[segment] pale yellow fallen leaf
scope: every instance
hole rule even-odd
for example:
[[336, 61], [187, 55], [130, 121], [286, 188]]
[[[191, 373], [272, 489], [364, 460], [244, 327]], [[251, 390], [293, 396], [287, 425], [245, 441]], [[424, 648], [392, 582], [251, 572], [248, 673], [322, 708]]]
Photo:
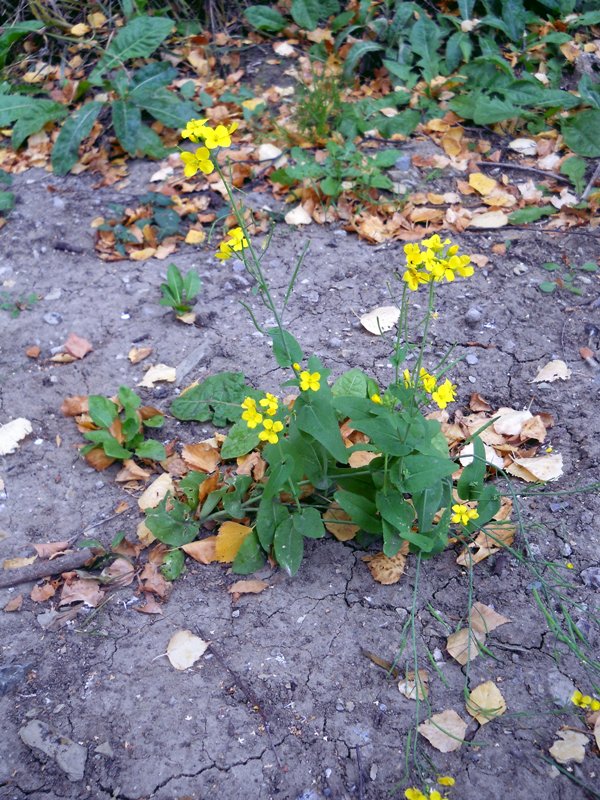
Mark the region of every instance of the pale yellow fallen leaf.
[[533, 414], [528, 410], [524, 410], [520, 411], [504, 407], [499, 409], [494, 415], [496, 419], [492, 426], [497, 433], [507, 436], [512, 436], [519, 435], [524, 423], [528, 420], [532, 418]]
[[289, 57], [293, 56], [296, 52], [295, 48], [287, 42], [277, 42], [273, 44], [273, 49], [276, 54], [281, 57]]
[[261, 161], [274, 160], [280, 157], [283, 151], [275, 145], [268, 143], [264, 143], [259, 146], [257, 150], [258, 160]]
[[164, 473], [159, 476], [147, 487], [138, 500], [138, 505], [141, 510], [157, 507], [159, 503], [163, 500], [166, 495], [174, 489], [172, 476], [168, 473]]
[[485, 635], [479, 631], [472, 629], [464, 628], [448, 636], [446, 647], [448, 653], [460, 664], [464, 666], [467, 662], [475, 659], [480, 653], [479, 644], [485, 643]]
[[87, 24], [83, 23], [78, 23], [70, 28], [70, 32], [72, 36], [79, 37], [84, 36], [89, 33], [91, 29]]
[[133, 251], [129, 253], [129, 259], [137, 261], [143, 261], [148, 259], [154, 256], [156, 252], [157, 248], [152, 247], [148, 247], [140, 250]]
[[445, 753], [457, 750], [461, 747], [468, 725], [454, 710], [450, 709], [433, 715], [430, 719], [422, 723], [418, 727], [419, 733], [430, 742], [432, 746], [441, 752]]
[[561, 730], [557, 732], [559, 737], [549, 749], [551, 755], [559, 764], [566, 764], [573, 761], [577, 763], [582, 763], [585, 758], [585, 748], [589, 741], [587, 735], [571, 730]]
[[400, 314], [400, 309], [395, 306], [381, 306], [373, 309], [360, 317], [360, 321], [364, 328], [374, 335], [379, 335], [390, 330], [397, 324]]
[[88, 22], [92, 28], [96, 28], [101, 27], [107, 22], [107, 17], [101, 12], [94, 12], [87, 15]]
[[186, 670], [190, 667], [204, 654], [210, 643], [205, 641], [188, 630], [181, 630], [174, 634], [170, 640], [167, 649], [167, 655], [170, 662], [174, 668], [180, 671]]
[[3, 560], [3, 569], [6, 570], [16, 569], [27, 566], [33, 563], [37, 560], [38, 556], [36, 555], [29, 557], [17, 557]]
[[561, 477], [563, 473], [563, 460], [561, 454], [554, 454], [527, 458], [518, 458], [510, 465], [505, 470], [510, 474], [529, 482], [544, 481], [542, 482], [554, 481]]
[[229, 563], [233, 562], [244, 540], [251, 532], [253, 528], [231, 521], [226, 521], [220, 526], [215, 545], [215, 560], [224, 563]]
[[503, 625], [511, 621], [495, 611], [490, 607], [480, 602], [475, 602], [471, 608], [470, 617], [471, 628], [476, 631], [482, 634], [486, 634]]
[[174, 382], [176, 379], [176, 369], [161, 363], [150, 367], [145, 374], [142, 380], [136, 385], [147, 388], [154, 388], [155, 383], [160, 382]]
[[466, 702], [466, 710], [472, 716], [482, 725], [505, 713], [507, 706], [503, 696], [495, 684], [491, 681], [486, 681], [475, 688], [470, 694]]
[[306, 209], [301, 204], [293, 209], [286, 213], [284, 218], [286, 223], [289, 225], [307, 225], [312, 222], [312, 218]]
[[481, 173], [469, 173], [468, 184], [480, 194], [484, 196], [487, 195], [498, 187], [497, 181]]
[[210, 536], [200, 540], [195, 541], [183, 545], [181, 549], [196, 561], [203, 564], [208, 564], [216, 561], [216, 536]]
[[572, 374], [570, 369], [564, 361], [557, 359], [549, 362], [539, 369], [538, 372], [532, 381], [536, 383], [541, 382], [553, 382], [557, 380], [568, 380]]
[[206, 232], [202, 230], [191, 228], [187, 233], [185, 239], [185, 243], [194, 245], [203, 243], [206, 238]]
[[524, 138], [517, 138], [508, 143], [508, 148], [524, 156], [535, 156], [537, 153], [537, 146], [535, 140]]
[[136, 531], [137, 536], [142, 545], [146, 547], [157, 539], [147, 526], [143, 520], [138, 523]]
[[185, 324], [190, 325], [194, 324], [197, 315], [193, 312], [186, 312], [182, 314], [176, 315], [176, 319], [181, 322]]
[[241, 580], [237, 581], [229, 587], [228, 592], [232, 594], [239, 595], [248, 593], [257, 594], [265, 590], [270, 585], [266, 581], [255, 579], [249, 579], [247, 580]]
[[399, 691], [407, 698], [413, 700], [419, 699], [421, 701], [425, 700], [428, 695], [428, 687], [429, 675], [426, 669], [419, 669], [417, 675], [416, 679], [414, 671], [407, 673], [404, 680], [398, 684]]
[[15, 452], [19, 442], [27, 436], [32, 433], [32, 424], [27, 418], [16, 418], [0, 427], [0, 457]]
[[469, 223], [470, 227], [481, 228], [498, 228], [506, 226], [508, 223], [508, 217], [503, 211], [496, 210], [473, 215], [473, 216]]

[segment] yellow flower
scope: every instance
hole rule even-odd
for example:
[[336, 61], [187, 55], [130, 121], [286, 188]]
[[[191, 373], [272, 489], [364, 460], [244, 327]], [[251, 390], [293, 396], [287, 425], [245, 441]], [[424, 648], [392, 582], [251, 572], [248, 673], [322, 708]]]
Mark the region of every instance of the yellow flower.
[[211, 174], [215, 169], [214, 165], [210, 159], [210, 155], [209, 151], [205, 146], [197, 149], [195, 153], [181, 152], [180, 157], [184, 164], [184, 175], [187, 177], [193, 177], [199, 170], [206, 174]]
[[455, 784], [455, 780], [453, 777], [449, 776], [441, 776], [437, 778], [437, 783], [444, 786], [452, 786]]
[[407, 284], [411, 291], [416, 291], [420, 284], [428, 283], [431, 279], [431, 276], [425, 272], [420, 271], [409, 266], [409, 267], [403, 274], [402, 278]]
[[417, 243], [409, 243], [404, 246], [404, 250], [409, 268], [418, 266], [423, 260], [423, 256]]
[[270, 416], [274, 416], [278, 409], [278, 398], [273, 395], [269, 393], [266, 393], [266, 397], [261, 399], [259, 402], [260, 406], [266, 409], [266, 414]]
[[600, 700], [594, 698], [591, 703], [590, 707], [591, 711], [595, 712], [600, 710]]
[[434, 391], [431, 396], [440, 409], [445, 409], [449, 402], [455, 401], [455, 395], [456, 385], [452, 384], [448, 379]]
[[283, 430], [283, 424], [279, 421], [274, 421], [270, 419], [263, 420], [263, 429], [259, 434], [259, 440], [266, 441], [271, 444], [277, 444], [279, 437], [276, 435]]
[[222, 125], [217, 125], [215, 129], [208, 127], [205, 128], [202, 134], [205, 142], [206, 147], [210, 150], [220, 147], [229, 147], [231, 144], [231, 135], [238, 127], [237, 123], [234, 123], [229, 126]]
[[261, 413], [256, 409], [256, 401], [250, 397], [246, 397], [240, 406], [244, 409], [244, 411], [241, 418], [247, 423], [248, 428], [252, 429], [257, 427], [258, 424], [262, 422], [263, 418]]
[[215, 254], [216, 258], [223, 260], [227, 260], [233, 256], [233, 249], [224, 241], [220, 243], [218, 251]]
[[377, 404], [381, 404], [382, 400], [379, 394], [375, 393], [376, 394], [371, 395], [370, 399], [373, 403]]
[[206, 125], [207, 119], [191, 119], [181, 133], [181, 138], [188, 138], [191, 142], [197, 143], [204, 138], [205, 132], [208, 129]]
[[430, 394], [434, 391], [436, 384], [436, 378], [428, 373], [424, 368], [421, 368], [420, 373], [420, 380], [426, 392]]
[[457, 256], [459, 255], [453, 255], [447, 260], [448, 268], [458, 273], [463, 278], [471, 277], [474, 273], [474, 268], [470, 264], [470, 257], [467, 255]]
[[574, 569], [574, 566], [572, 562], [565, 562], [567, 563], [565, 565], [567, 569]]
[[300, 389], [303, 391], [311, 390], [317, 392], [320, 388], [320, 381], [321, 375], [317, 372], [310, 373], [307, 371], [302, 371], [299, 376], [300, 378]]
[[411, 388], [412, 384], [411, 374], [409, 370], [408, 369], [404, 369], [403, 373], [403, 377], [404, 383], [405, 388]]
[[442, 251], [446, 246], [452, 244], [448, 238], [442, 242], [438, 234], [433, 234], [429, 239], [425, 239], [421, 241], [421, 246], [427, 248], [431, 250], [435, 253]]
[[445, 279], [449, 282], [453, 282], [455, 278], [453, 269], [447, 260], [443, 259], [436, 259], [431, 265], [431, 272], [435, 281], [440, 282]]
[[227, 234], [225, 239], [220, 243], [218, 251], [215, 254], [218, 259], [223, 260], [229, 259], [235, 252], [239, 252], [249, 246], [249, 243], [241, 227], [237, 227], [230, 230]]
[[550, 445], [549, 445], [545, 448], [545, 452], [549, 454], [553, 452], [553, 447]]
[[446, 798], [442, 797], [441, 793], [437, 790], [430, 790], [428, 798], [428, 800], [446, 800]]
[[451, 519], [452, 523], [459, 523], [466, 526], [470, 521], [478, 518], [479, 514], [475, 509], [471, 509], [465, 505], [461, 504], [456, 504], [451, 507], [453, 512]]
[[299, 372], [301, 368], [299, 363], [295, 362], [292, 365], [292, 369], [293, 367], [294, 371]]
[[405, 790], [405, 796], [406, 800], [427, 800], [426, 796], [416, 787], [412, 787]]

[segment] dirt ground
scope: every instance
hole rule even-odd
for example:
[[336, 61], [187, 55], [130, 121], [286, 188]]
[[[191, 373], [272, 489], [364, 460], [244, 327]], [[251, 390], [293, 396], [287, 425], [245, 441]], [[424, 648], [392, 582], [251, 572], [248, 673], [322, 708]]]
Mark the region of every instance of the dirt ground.
[[[25, 598], [20, 612], [1, 613], [0, 688], [0, 799], [7, 800], [70, 798], [108, 800], [199, 800], [217, 795], [223, 798], [370, 800], [402, 795], [415, 780], [404, 772], [414, 744], [406, 738], [415, 726], [415, 703], [400, 695], [395, 681], [361, 654], [361, 647], [391, 661], [399, 649], [414, 593], [416, 564], [413, 558], [401, 583], [389, 587], [374, 583], [356, 547], [330, 539], [311, 542], [297, 578], [266, 568], [267, 591], [233, 601], [226, 588], [236, 579], [225, 566], [189, 563], [185, 576], [177, 581], [161, 618], [139, 614], [135, 584], [116, 591], [103, 609], [83, 611], [66, 625], [45, 631], [39, 617], [52, 606], [29, 600], [30, 585], [0, 592], [0, 609], [20, 590]], [[94, 255], [91, 219], [107, 211], [108, 203], [132, 201], [145, 190], [154, 165], [138, 163], [126, 190], [93, 189], [93, 176], [59, 178], [37, 169], [15, 178], [16, 207], [0, 234], [0, 282], [15, 281], [14, 292], [36, 292], [42, 299], [15, 319], [0, 310], [0, 424], [21, 416], [32, 421], [33, 433], [14, 453], [0, 459], [0, 559], [32, 554], [29, 544], [67, 538], [99, 523], [90, 534], [108, 544], [119, 529], [135, 537], [138, 506], [114, 481], [116, 467], [96, 473], [77, 455], [80, 434], [58, 409], [66, 395], [115, 392], [120, 385], [136, 386], [148, 362], [132, 366], [126, 356], [133, 343], [153, 346], [152, 362], [177, 366], [180, 384], [139, 391], [144, 399], [166, 411], [181, 387], [223, 369], [240, 370], [265, 390], [279, 388], [267, 342], [254, 329], [238, 301], [248, 301], [267, 322], [246, 278], [232, 262], [217, 264], [211, 248], [184, 247], [171, 258], [183, 271], [195, 266], [203, 280], [198, 327], [181, 326], [157, 300], [169, 261], [103, 263]], [[551, 412], [556, 420], [549, 442], [564, 458], [565, 476], [536, 497], [521, 501], [527, 537], [517, 542], [537, 563], [555, 562], [571, 599], [581, 605], [574, 619], [594, 647], [600, 643], [594, 610], [599, 586], [581, 572], [598, 565], [599, 494], [552, 494], [596, 481], [600, 459], [599, 377], [578, 356], [593, 323], [590, 347], [599, 348], [600, 311], [588, 304], [600, 294], [600, 281], [592, 274], [583, 299], [566, 294], [542, 295], [537, 287], [547, 276], [540, 264], [568, 255], [574, 264], [597, 259], [599, 241], [591, 235], [552, 234], [506, 230], [455, 237], [466, 251], [487, 254], [491, 260], [474, 278], [441, 288], [432, 349], [437, 356], [456, 341], [456, 356], [469, 356], [451, 371], [463, 407], [476, 390], [494, 405]], [[471, 662], [468, 686], [492, 679], [502, 688], [509, 711], [482, 728], [464, 711], [465, 670], [445, 653], [446, 636], [468, 609], [469, 580], [452, 550], [423, 565], [416, 599], [419, 664], [427, 667], [426, 647], [438, 659], [439, 677], [430, 667], [432, 711], [454, 708], [469, 724], [466, 745], [445, 755], [419, 740], [420, 763], [457, 779], [449, 798], [467, 800], [494, 798], [572, 800], [599, 796], [600, 761], [589, 744], [584, 762], [566, 767], [574, 781], [555, 771], [547, 756], [560, 725], [583, 726], [566, 706], [575, 687], [591, 690], [591, 674], [553, 633], [534, 602], [532, 572], [504, 553], [475, 567], [473, 596], [512, 620], [489, 635], [490, 653]], [[354, 365], [373, 372], [383, 384], [390, 375], [388, 343], [363, 331], [356, 315], [388, 301], [387, 283], [403, 261], [401, 244], [373, 248], [336, 228], [293, 229], [280, 225], [264, 263], [274, 286], [284, 287], [295, 257], [308, 238], [311, 244], [287, 321], [307, 353], [316, 352], [336, 375]], [[187, 628], [210, 640], [215, 647], [184, 673], [175, 671], [163, 654], [171, 635]], [[36, 719], [74, 742], [65, 759], [49, 757], [24, 743], [18, 732]], [[95, 350], [72, 365], [51, 364], [47, 359], [72, 331], [92, 341]], [[571, 380], [538, 385], [530, 383], [538, 368], [553, 358], [563, 358], [572, 370]], [[160, 437], [195, 441], [209, 433], [208, 427], [169, 420]], [[509, 239], [507, 255], [494, 256], [490, 246]], [[43, 352], [37, 361], [26, 357], [25, 349], [37, 343]], [[399, 659], [401, 669], [413, 667], [410, 647]], [[114, 508], [125, 498], [131, 509], [114, 519]]]

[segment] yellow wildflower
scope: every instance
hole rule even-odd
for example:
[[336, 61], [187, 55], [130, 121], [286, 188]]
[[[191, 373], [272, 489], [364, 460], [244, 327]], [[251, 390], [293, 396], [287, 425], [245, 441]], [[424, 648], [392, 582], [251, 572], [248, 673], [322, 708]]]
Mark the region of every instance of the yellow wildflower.
[[191, 119], [181, 133], [181, 138], [187, 138], [192, 142], [197, 143], [204, 138], [205, 132], [208, 129], [206, 125], [207, 119]]
[[430, 790], [428, 797], [428, 800], [447, 800], [447, 798], [442, 796], [440, 792], [439, 791], [434, 789], [435, 790]]
[[205, 147], [199, 147], [195, 153], [181, 152], [180, 157], [184, 164], [184, 175], [187, 177], [193, 177], [199, 170], [206, 174], [211, 174], [215, 169], [214, 165], [210, 159], [210, 155], [209, 150]]
[[584, 695], [578, 690], [576, 690], [571, 697], [571, 702], [575, 705], [583, 709], [589, 709], [594, 712], [600, 710], [600, 700], [594, 697], [588, 695]]
[[279, 421], [274, 421], [270, 419], [263, 420], [263, 429], [259, 434], [259, 440], [266, 441], [271, 444], [276, 444], [279, 438], [277, 434], [283, 430], [283, 424]]
[[565, 566], [566, 566], [567, 569], [574, 569], [574, 564], [571, 562], [566, 562]]
[[219, 248], [215, 254], [216, 258], [223, 260], [227, 260], [233, 256], [233, 249], [227, 244], [228, 243], [224, 241], [220, 243]]
[[404, 250], [409, 268], [418, 266], [423, 260], [423, 255], [417, 243], [409, 243], [404, 246]]
[[600, 700], [594, 698], [591, 703], [590, 706], [591, 711], [596, 712], [596, 711], [600, 711]]
[[307, 371], [302, 371], [299, 376], [300, 380], [300, 389], [303, 391], [311, 390], [317, 392], [320, 388], [320, 380], [321, 376], [320, 373], [316, 372], [311, 373]]
[[411, 388], [412, 384], [411, 374], [409, 370], [408, 369], [404, 369], [403, 373], [403, 377], [404, 383], [405, 388]]
[[448, 238], [442, 242], [438, 234], [433, 234], [429, 239], [425, 239], [421, 241], [421, 246], [431, 250], [435, 253], [442, 251], [446, 246], [452, 244]]
[[421, 368], [420, 373], [420, 380], [424, 388], [427, 393], [431, 394], [435, 388], [436, 384], [436, 378], [428, 373], [424, 368]]
[[265, 409], [266, 409], [265, 413], [270, 416], [274, 416], [278, 409], [278, 398], [273, 395], [269, 393], [266, 393], [266, 396], [259, 401], [260, 406]]
[[416, 787], [412, 787], [405, 790], [405, 796], [406, 800], [427, 800], [426, 796]]
[[453, 786], [455, 783], [455, 779], [451, 776], [439, 776], [437, 779], [437, 783], [444, 786]]
[[402, 278], [407, 284], [411, 291], [416, 291], [420, 284], [428, 283], [431, 279], [431, 277], [428, 273], [414, 269], [409, 265], [408, 269], [403, 274]]
[[215, 255], [221, 260], [225, 260], [231, 257], [235, 252], [239, 252], [249, 246], [249, 243], [241, 227], [237, 227], [230, 230], [227, 234], [227, 238], [220, 243], [219, 248]]
[[471, 509], [465, 505], [461, 504], [456, 504], [451, 507], [453, 512], [451, 519], [452, 523], [459, 523], [466, 526], [470, 521], [478, 518], [479, 514], [475, 509]]
[[457, 256], [459, 255], [453, 255], [447, 260], [448, 269], [457, 272], [460, 276], [465, 278], [470, 277], [474, 274], [474, 268], [470, 264], [470, 257], [467, 255]]
[[231, 135], [238, 127], [237, 123], [232, 123], [229, 127], [221, 124], [216, 126], [216, 128], [205, 127], [202, 135], [203, 135], [206, 147], [210, 150], [220, 147], [229, 147], [231, 144]]
[[256, 401], [250, 397], [246, 397], [241, 405], [244, 410], [242, 414], [242, 418], [250, 429], [256, 428], [258, 424], [262, 422], [263, 418], [262, 414], [258, 410], [256, 406]]
[[449, 402], [455, 401], [455, 395], [456, 385], [452, 384], [448, 378], [444, 383], [437, 388], [431, 395], [433, 401], [437, 404], [440, 409], [445, 409]]
[[379, 394], [375, 393], [370, 396], [370, 400], [374, 403], [377, 404], [381, 404], [382, 400]]

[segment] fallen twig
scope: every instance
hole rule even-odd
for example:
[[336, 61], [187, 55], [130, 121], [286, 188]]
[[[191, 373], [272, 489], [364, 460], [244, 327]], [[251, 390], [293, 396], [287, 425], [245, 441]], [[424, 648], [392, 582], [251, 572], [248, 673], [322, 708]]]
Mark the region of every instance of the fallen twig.
[[500, 168], [517, 170], [522, 171], [526, 171], [561, 182], [573, 185], [571, 180], [567, 177], [559, 174], [546, 171], [537, 168], [519, 164], [514, 162], [504, 162], [480, 161], [476, 163], [478, 167], [492, 168], [496, 167]]
[[581, 199], [586, 200], [591, 192], [594, 186], [596, 181], [600, 175], [600, 161], [596, 167], [582, 195]]
[[88, 547], [67, 555], [50, 560], [41, 560], [21, 568], [7, 571], [5, 575], [0, 575], [0, 589], [12, 587], [58, 574], [78, 568], [94, 557], [94, 551]]

